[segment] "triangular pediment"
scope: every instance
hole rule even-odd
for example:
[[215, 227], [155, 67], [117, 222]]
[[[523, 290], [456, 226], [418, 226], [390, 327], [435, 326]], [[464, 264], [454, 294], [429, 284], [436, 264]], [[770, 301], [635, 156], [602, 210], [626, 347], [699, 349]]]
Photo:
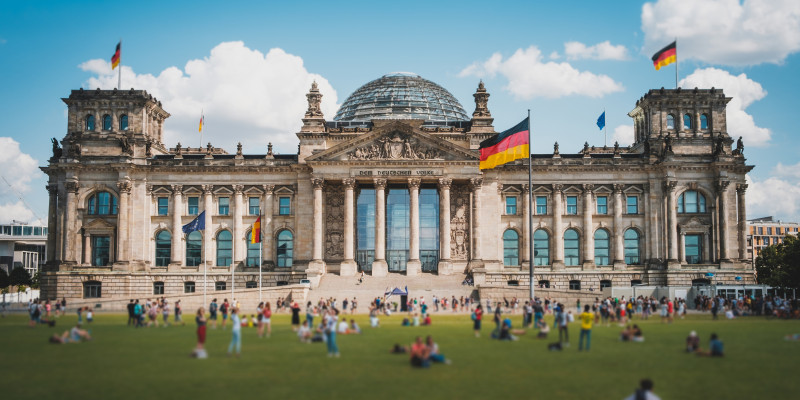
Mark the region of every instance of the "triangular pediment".
[[316, 154], [306, 159], [308, 162], [323, 161], [412, 161], [416, 160], [429, 161], [478, 161], [479, 157], [476, 153], [453, 144], [443, 139], [435, 137], [400, 121], [388, 123], [368, 133], [361, 135]]

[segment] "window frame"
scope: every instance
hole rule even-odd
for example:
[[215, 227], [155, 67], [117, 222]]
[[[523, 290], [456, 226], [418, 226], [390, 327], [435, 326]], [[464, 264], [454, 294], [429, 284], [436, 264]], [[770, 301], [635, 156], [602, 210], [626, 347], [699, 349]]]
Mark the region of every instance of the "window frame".
[[225, 281], [215, 281], [215, 291], [223, 291], [227, 290], [227, 282]]
[[[203, 235], [198, 231], [193, 231], [186, 235], [185, 264], [187, 266], [200, 266], [203, 262]], [[200, 239], [197, 239], [198, 235]]]
[[196, 291], [196, 282], [194, 281], [185, 281], [184, 284], [184, 293], [195, 293]]
[[[230, 267], [233, 261], [233, 240], [234, 240], [232, 232], [226, 229], [218, 232], [216, 236], [216, 266], [221, 267]], [[226, 234], [230, 236], [230, 238], [221, 239], [221, 235]], [[222, 247], [221, 243], [225, 242], [230, 245], [227, 247]]]
[[[291, 197], [289, 196], [279, 196], [278, 199], [278, 205], [279, 209], [278, 211], [278, 215], [291, 215], [292, 208], [291, 205]], [[286, 203], [285, 205], [284, 203], [284, 199]]]
[[[687, 264], [701, 264], [703, 261], [703, 234], [686, 234], [684, 238], [684, 258]], [[691, 248], [697, 248], [697, 255], [689, 255], [687, 249]], [[687, 240], [691, 237], [697, 237], [697, 245], [691, 244], [690, 246], [689, 240]]]
[[[519, 252], [520, 248], [519, 241], [520, 235], [515, 229], [506, 229], [503, 233], [502, 237], [503, 247], [503, 260], [504, 266], [511, 267], [516, 267], [520, 265], [520, 256]], [[513, 234], [514, 237], [507, 237], [507, 234]], [[507, 253], [510, 251], [514, 253], [511, 254]]]
[[[276, 267], [281, 268], [291, 268], [293, 265], [294, 236], [294, 235], [289, 229], [283, 229], [277, 233], [275, 237], [276, 249], [275, 255], [276, 259]], [[288, 246], [283, 249], [283, 255], [281, 253], [280, 245], [288, 242]], [[287, 232], [289, 236], [288, 240], [285, 236], [282, 239], [281, 235]]]
[[108, 114], [104, 114], [102, 118], [102, 131], [111, 131], [113, 128], [113, 118]]
[[218, 209], [218, 215], [223, 216], [229, 216], [230, 214], [230, 197], [226, 197], [224, 196], [222, 197], [218, 197], [217, 201]]
[[[573, 229], [567, 229], [564, 233], [563, 237], [564, 247], [564, 260], [565, 266], [581, 266], [581, 235], [577, 230]], [[575, 239], [567, 239], [567, 234], [572, 232], [576, 235]], [[575, 241], [575, 247], [567, 247], [567, 242], [569, 240], [570, 242]], [[568, 255], [568, 250], [574, 250], [575, 255]], [[572, 262], [574, 258], [576, 261]]]
[[675, 118], [675, 117], [672, 113], [668, 113], [666, 119], [666, 129], [668, 130], [672, 130], [676, 129]]
[[505, 215], [515, 215], [517, 214], [517, 210], [518, 200], [517, 196], [509, 195], [505, 197]]
[[102, 298], [102, 282], [94, 280], [91, 280], [83, 282], [83, 299], [94, 298]]
[[[603, 266], [607, 266], [612, 265], [611, 260], [611, 238], [610, 234], [607, 230], [600, 228], [595, 231], [593, 236], [594, 246], [594, 259], [595, 265]], [[605, 247], [598, 246], [598, 242], [602, 242], [605, 241]], [[598, 238], [598, 234], [605, 234], [605, 238]], [[601, 252], [604, 250], [604, 253]]]
[[245, 266], [247, 267], [256, 268], [261, 266], [261, 243], [251, 243], [253, 233], [251, 229], [246, 236], [246, 255]]
[[84, 118], [85, 126], [85, 130], [88, 131], [95, 131], [96, 129], [96, 119], [94, 115], [90, 114]]
[[[578, 196], [575, 196], [570, 195], [566, 196], [566, 214], [569, 215], [577, 215], [578, 213]], [[574, 205], [569, 203], [574, 202]]]
[[119, 130], [122, 131], [127, 131], [129, 128], [129, 122], [128, 117], [126, 114], [122, 114], [119, 118]]
[[[163, 229], [156, 233], [155, 238], [155, 267], [165, 267], [169, 266], [172, 257], [171, 252], [172, 235], [168, 230]], [[163, 233], [169, 236], [166, 239], [162, 238]]]
[[[88, 198], [87, 205], [87, 213], [90, 215], [98, 215], [105, 216], [118, 214], [118, 198], [108, 191], [99, 191], [94, 193]], [[104, 195], [107, 195], [109, 199], [105, 199]]]
[[693, 123], [691, 114], [687, 113], [683, 114], [682, 123], [683, 130], [689, 130], [693, 129]]
[[165, 285], [163, 281], [154, 281], [153, 284], [153, 295], [164, 295], [165, 293]]
[[[639, 196], [637, 195], [626, 195], [626, 214], [629, 215], [638, 215], [639, 213]], [[631, 207], [633, 207], [635, 212], [631, 212]], [[633, 204], [631, 204], [631, 199], [633, 199]]]
[[194, 215], [199, 215], [199, 196], [188, 196], [187, 199], [187, 215], [191, 216]]
[[[249, 215], [257, 216], [260, 215], [260, 198], [251, 196], [252, 197], [248, 197], [248, 209]], [[253, 205], [253, 201], [255, 201], [255, 206]]]
[[[160, 216], [168, 216], [169, 214], [169, 197], [163, 197], [163, 196], [157, 198], [157, 215]], [[164, 204], [161, 204], [163, 200]]]
[[[631, 228], [627, 228], [623, 234], [623, 248], [624, 260], [627, 265], [640, 265], [642, 261], [641, 258], [642, 251], [641, 246], [641, 240], [642, 236], [638, 230]], [[636, 241], [636, 255], [629, 255], [629, 251], [631, 251], [635, 248], [629, 244], [634, 240]], [[636, 235], [636, 238], [629, 237], [628, 232], [631, 232]]]
[[[599, 215], [607, 215], [608, 213], [608, 196], [597, 196], [596, 199], [596, 213]], [[602, 205], [601, 202], [601, 198], [602, 200]]]
[[[547, 215], [548, 211], [548, 200], [547, 196], [535, 196], [536, 214], [537, 215]], [[542, 200], [544, 204], [540, 204], [539, 200]], [[542, 211], [543, 209], [543, 212], [539, 212]]]
[[[551, 262], [550, 259], [550, 248], [551, 236], [549, 232], [543, 229], [537, 229], [534, 233], [533, 237], [534, 255], [534, 266], [549, 266]], [[545, 254], [543, 255], [538, 253], [542, 248], [536, 245], [538, 241], [540, 243], [544, 241], [546, 245], [544, 247]], [[546, 237], [542, 238], [541, 236], [538, 238], [536, 237], [538, 232], [542, 232]], [[546, 261], [543, 264], [542, 261]]]
[[[703, 214], [707, 212], [707, 199], [700, 191], [694, 190], [685, 190], [678, 198], [676, 207], [679, 214]], [[694, 196], [694, 203], [687, 203], [687, 198], [692, 196]], [[693, 211], [689, 211], [689, 204], [694, 206]]]
[[570, 280], [569, 283], [569, 290], [581, 290], [581, 281], [579, 280]]
[[708, 118], [708, 114], [704, 113], [700, 115], [700, 129], [703, 130], [708, 130], [709, 128]]

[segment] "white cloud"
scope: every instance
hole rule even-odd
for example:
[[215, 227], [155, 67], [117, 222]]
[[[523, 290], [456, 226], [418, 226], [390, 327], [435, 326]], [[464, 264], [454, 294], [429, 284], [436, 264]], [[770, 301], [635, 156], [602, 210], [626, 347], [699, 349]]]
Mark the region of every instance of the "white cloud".
[[579, 42], [574, 41], [565, 43], [565, 53], [568, 59], [585, 59], [608, 60], [625, 60], [628, 56], [626, 47], [623, 45], [612, 45], [609, 41], [605, 41], [592, 46], [588, 46]]
[[0, 224], [9, 224], [13, 221], [36, 222], [31, 225], [36, 225], [43, 226], [42, 222], [37, 220], [33, 212], [21, 201], [18, 201], [14, 203], [10, 203], [0, 204]]
[[644, 3], [641, 14], [642, 28], [645, 34], [645, 50], [650, 55], [677, 38], [679, 59], [694, 59], [714, 64], [737, 65], [755, 65], [763, 63], [782, 63], [789, 54], [800, 51], [800, 3], [796, 0], [714, 0], [707, 1], [659, 0], [653, 3]]
[[[165, 124], [165, 143], [172, 147], [180, 140], [184, 146], [197, 146], [200, 142], [197, 126], [202, 108], [205, 116], [204, 141], [232, 152], [240, 140], [245, 147], [245, 151], [253, 153], [266, 152], [267, 142], [272, 142], [278, 152], [295, 153], [297, 140], [295, 134], [302, 125], [301, 120], [307, 108], [306, 94], [310, 88], [312, 81], [316, 80], [323, 95], [322, 108], [326, 118], [332, 118], [338, 107], [336, 92], [325, 77], [306, 71], [301, 57], [290, 54], [279, 48], [272, 48], [265, 54], [245, 46], [243, 42], [222, 42], [213, 48], [208, 57], [188, 61], [183, 69], [173, 66], [165, 69], [156, 76], [149, 74], [137, 74], [128, 66], [122, 66], [122, 88], [144, 89], [159, 99], [166, 110], [172, 115]], [[109, 61], [97, 59], [82, 63], [79, 67], [96, 75], [87, 81], [85, 87], [111, 89], [117, 85], [117, 70], [112, 71]]]
[[796, 177], [788, 180], [772, 177], [760, 182], [753, 180], [751, 176], [747, 175], [748, 188], [746, 192], [746, 204], [748, 219], [769, 216], [774, 216], [778, 219], [790, 221], [800, 221], [800, 178]]
[[572, 95], [576, 95], [592, 97], [601, 97], [607, 94], [624, 90], [622, 85], [606, 75], [599, 75], [585, 71], [579, 71], [566, 62], [544, 62], [541, 51], [534, 45], [526, 49], [519, 49], [510, 57], [504, 60], [500, 53], [496, 53], [484, 62], [476, 62], [462, 70], [458, 76], [463, 77], [472, 76], [494, 78], [498, 73], [506, 78], [508, 82], [504, 89], [510, 92], [518, 99], [530, 99], [536, 97], [555, 98]]
[[779, 162], [773, 170], [773, 174], [778, 176], [792, 178], [800, 182], [800, 162], [794, 165], [787, 166], [780, 162]]
[[33, 212], [25, 206], [23, 202], [19, 200], [18, 195], [24, 196], [32, 190], [31, 184], [33, 180], [43, 178], [44, 174], [38, 169], [39, 162], [29, 155], [21, 151], [19, 143], [9, 137], [0, 137], [0, 149], [3, 149], [3, 156], [0, 160], [0, 175], [5, 181], [0, 180], [0, 223], [9, 223], [13, 220], [29, 222], [35, 219]]
[[768, 94], [759, 83], [748, 78], [744, 73], [735, 76], [724, 70], [714, 68], [696, 69], [691, 75], [690, 75], [680, 81], [679, 86], [686, 88], [692, 88], [696, 87], [705, 89], [713, 87], [722, 88], [726, 96], [733, 98], [727, 105], [727, 129], [729, 134], [734, 137], [742, 136], [746, 146], [763, 147], [767, 145], [772, 134], [769, 129], [756, 126], [753, 117], [745, 111], [748, 106], [754, 102], [762, 99]]
[[615, 128], [613, 134], [612, 138], [612, 142], [619, 142], [620, 146], [627, 146], [633, 144], [634, 140], [634, 125], [620, 125]]

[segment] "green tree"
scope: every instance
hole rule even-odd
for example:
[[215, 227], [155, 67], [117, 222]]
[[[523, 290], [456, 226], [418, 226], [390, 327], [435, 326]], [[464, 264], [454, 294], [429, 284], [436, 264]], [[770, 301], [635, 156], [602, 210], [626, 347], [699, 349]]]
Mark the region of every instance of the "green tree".
[[31, 278], [29, 273], [22, 267], [17, 267], [12, 270], [9, 276], [9, 281], [12, 286], [31, 285]]
[[9, 276], [5, 270], [5, 269], [0, 268], [0, 290], [3, 290], [7, 288], [10, 284]]
[[32, 289], [40, 289], [40, 273], [38, 270], [33, 276], [31, 280], [31, 284], [30, 285]]
[[800, 241], [796, 236], [786, 235], [782, 243], [770, 246], [761, 250], [756, 260], [756, 270], [759, 283], [766, 284], [780, 289], [795, 288], [800, 288]]

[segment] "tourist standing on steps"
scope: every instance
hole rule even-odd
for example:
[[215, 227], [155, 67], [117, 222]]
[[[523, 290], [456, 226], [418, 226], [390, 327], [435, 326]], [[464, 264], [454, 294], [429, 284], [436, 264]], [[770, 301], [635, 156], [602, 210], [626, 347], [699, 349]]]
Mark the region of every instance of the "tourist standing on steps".
[[589, 311], [589, 307], [587, 304], [584, 308], [584, 312], [579, 315], [579, 317], [581, 324], [581, 329], [579, 341], [579, 351], [583, 350], [584, 337], [586, 340], [586, 351], [590, 351], [591, 334], [592, 324], [594, 320], [593, 315]]
[[[235, 346], [235, 348], [237, 357], [240, 357], [241, 353], [241, 321], [239, 315], [238, 309], [234, 307], [231, 311], [232, 334], [232, 338], [228, 348], [227, 355], [231, 356]], [[224, 325], [224, 319], [223, 322]]]

